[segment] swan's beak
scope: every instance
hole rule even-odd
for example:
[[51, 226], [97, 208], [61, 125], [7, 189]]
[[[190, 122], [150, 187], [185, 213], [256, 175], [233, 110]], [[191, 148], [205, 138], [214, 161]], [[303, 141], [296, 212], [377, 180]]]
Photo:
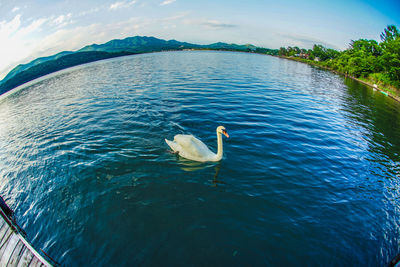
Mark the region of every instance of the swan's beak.
[[227, 130], [223, 130], [222, 133], [228, 138], [229, 138], [229, 134], [225, 131]]

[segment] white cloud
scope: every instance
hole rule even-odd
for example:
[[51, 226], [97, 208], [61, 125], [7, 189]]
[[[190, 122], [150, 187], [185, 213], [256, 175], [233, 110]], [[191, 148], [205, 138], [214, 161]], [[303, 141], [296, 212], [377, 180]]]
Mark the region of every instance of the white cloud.
[[71, 17], [72, 19], [72, 13], [69, 13], [64, 15], [59, 15], [58, 17], [54, 17], [54, 16], [50, 18], [50, 24], [55, 26], [62, 27], [72, 23]]
[[186, 19], [182, 21], [184, 22], [183, 23], [187, 25], [191, 25], [205, 27], [209, 29], [214, 29], [212, 30], [220, 29], [224, 29], [235, 28], [239, 27], [239, 25], [223, 22], [217, 20], [201, 19]]
[[63, 15], [61, 15], [54, 20], [54, 21], [56, 24], [60, 24], [65, 20], [65, 16]]
[[162, 6], [171, 4], [175, 2], [177, 0], [167, 0], [163, 1], [160, 5]]
[[328, 43], [313, 37], [296, 34], [291, 34], [287, 33], [287, 34], [278, 33], [277, 36], [279, 36], [281, 40], [282, 39], [284, 44], [290, 46], [297, 46], [301, 48], [312, 48], [314, 44], [320, 44], [326, 47], [335, 49], [339, 50], [341, 49], [337, 46], [333, 44]]
[[124, 2], [116, 2], [112, 4], [111, 3], [110, 8], [111, 10], [115, 10], [121, 8], [124, 4]]
[[12, 10], [12, 13], [14, 13], [19, 10], [20, 10], [20, 7], [16, 6], [18, 7], [14, 7]]
[[36, 31], [41, 31], [41, 26], [49, 19], [44, 18], [40, 18], [40, 19], [35, 20], [30, 24], [27, 26], [22, 28], [18, 31], [17, 35], [21, 37], [21, 39], [28, 36], [30, 34], [35, 32]]
[[[81, 48], [85, 44], [93, 43], [94, 42], [103, 41], [102, 36], [104, 35], [103, 28], [101, 24], [93, 24], [86, 26], [81, 26], [70, 29], [61, 29], [51, 34], [50, 34], [40, 41], [38, 48], [34, 53], [36, 58], [40, 54], [47, 54], [48, 55], [60, 52], [66, 50], [75, 50]], [[65, 42], [66, 39], [69, 42]]]
[[118, 1], [120, 2], [116, 2], [110, 5], [109, 9], [111, 10], [115, 10], [128, 7], [136, 3], [136, 1]]
[[184, 11], [186, 12], [181, 12], [176, 14], [172, 16], [167, 17], [162, 19], [164, 21], [170, 21], [179, 20], [184, 18], [188, 16], [191, 13], [188, 11]]
[[21, 21], [21, 14], [17, 14], [11, 21], [0, 21], [0, 38], [2, 41], [2, 48], [0, 51], [0, 58], [2, 59], [0, 62], [0, 80], [4, 77], [7, 71], [9, 71], [12, 65], [27, 57], [36, 49], [37, 45], [37, 37], [35, 37], [35, 33], [40, 32], [42, 26], [48, 19], [42, 18], [33, 21], [28, 25], [23, 27]]
[[21, 16], [22, 15], [18, 14], [9, 22], [5, 21], [1, 21], [0, 24], [0, 38], [4, 40], [8, 38], [14, 33], [17, 31], [21, 24]]
[[216, 20], [207, 20], [207, 21], [200, 23], [203, 25], [209, 28], [215, 29], [222, 28], [232, 28], [237, 27], [237, 25], [226, 23], [221, 22]]
[[97, 7], [95, 8], [91, 8], [93, 9], [83, 11], [78, 14], [78, 16], [85, 16], [96, 13], [105, 8], [102, 8]]

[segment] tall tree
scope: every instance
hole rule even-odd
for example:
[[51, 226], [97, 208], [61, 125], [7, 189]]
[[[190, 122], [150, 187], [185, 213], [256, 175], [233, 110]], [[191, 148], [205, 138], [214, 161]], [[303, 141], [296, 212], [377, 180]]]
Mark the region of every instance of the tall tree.
[[288, 51], [287, 50], [285, 47], [280, 47], [278, 54], [281, 56], [287, 56]]
[[383, 30], [385, 31], [380, 34], [380, 36], [382, 41], [384, 42], [393, 40], [399, 37], [400, 37], [400, 34], [398, 30], [395, 25], [389, 25], [389, 26]]
[[384, 31], [381, 35], [382, 41], [381, 45], [383, 49], [382, 61], [384, 62], [384, 68], [386, 72], [390, 79], [396, 82], [399, 87], [400, 83], [400, 34], [398, 30], [394, 25], [389, 25]]
[[355, 52], [362, 52], [360, 53], [376, 56], [380, 56], [382, 53], [382, 49], [377, 42], [378, 41], [372, 40], [360, 39], [356, 41], [352, 41], [350, 44], [350, 50], [354, 51]]
[[349, 74], [357, 77], [361, 76], [365, 77], [372, 73], [379, 72], [383, 70], [382, 62], [379, 59], [382, 53], [382, 49], [376, 41], [374, 40], [359, 39], [350, 43], [350, 47], [346, 54], [350, 57], [347, 57], [348, 63], [346, 69]]

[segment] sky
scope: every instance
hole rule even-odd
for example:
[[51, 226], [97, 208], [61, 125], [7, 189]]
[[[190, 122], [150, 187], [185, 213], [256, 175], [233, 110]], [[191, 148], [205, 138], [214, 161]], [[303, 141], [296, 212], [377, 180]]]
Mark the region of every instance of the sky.
[[305, 1], [285, 0], [201, 0], [117, 0], [111, 1], [99, 0], [95, 1], [47, 0], [26, 1], [18, 0], [0, 0], [0, 81], [13, 68], [19, 64], [27, 63], [36, 58], [55, 54], [62, 51], [73, 51], [94, 43], [104, 43], [112, 39], [121, 39], [132, 36], [152, 36], [167, 40], [175, 40], [200, 44], [208, 44], [218, 42], [249, 44], [274, 49], [284, 46], [297, 46], [301, 48], [312, 48], [313, 44], [321, 44], [327, 47], [342, 50], [347, 48], [351, 40], [364, 39], [372, 39], [380, 41], [379, 34], [389, 25], [395, 25], [400, 29], [400, 0], [394, 0], [324, 0], [309, 0]]

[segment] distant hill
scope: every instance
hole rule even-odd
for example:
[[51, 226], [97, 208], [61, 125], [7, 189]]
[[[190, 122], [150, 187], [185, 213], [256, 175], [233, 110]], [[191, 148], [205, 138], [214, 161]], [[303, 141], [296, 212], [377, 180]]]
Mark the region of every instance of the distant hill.
[[256, 47], [252, 45], [247, 44], [247, 45], [228, 44], [227, 43], [217, 42], [219, 43], [209, 44], [211, 45], [206, 45], [205, 48], [210, 49], [221, 50], [236, 51], [240, 51], [249, 52], [253, 51]]
[[1, 82], [7, 81], [8, 80], [15, 76], [17, 74], [30, 68], [31, 67], [50, 60], [54, 60], [66, 55], [73, 53], [75, 52], [66, 51], [62, 51], [64, 52], [61, 52], [52, 56], [38, 58], [26, 64], [20, 64], [9, 72], [4, 78]]
[[196, 49], [201, 50], [220, 50], [229, 51], [252, 52], [273, 55], [278, 55], [278, 49], [260, 48], [249, 44], [245, 45], [229, 44], [220, 42], [208, 45], [200, 45], [172, 40], [167, 41], [153, 37], [146, 37], [136, 36], [123, 39], [115, 39], [103, 44], [94, 44], [86, 46], [77, 51], [64, 51], [51, 56], [38, 58], [26, 64], [20, 64], [8, 73], [0, 83], [0, 95], [18, 86], [47, 74], [77, 65], [114, 57], [143, 53], [174, 50]]
[[15, 73], [10, 79], [6, 80], [2, 79], [0, 86], [0, 95], [18, 86], [35, 79], [54, 72], [71, 67], [82, 64], [96, 61], [109, 58], [133, 54], [128, 52], [113, 53], [93, 51], [91, 52], [76, 52], [62, 56], [63, 57], [48, 60], [32, 66], [25, 70]]
[[200, 48], [201, 46], [184, 42], [181, 42], [173, 40], [168, 41], [160, 39], [153, 37], [144, 37], [136, 36], [134, 37], [129, 37], [121, 40], [119, 39], [112, 40], [106, 43], [98, 45], [99, 44], [94, 44], [87, 46], [77, 51], [80, 52], [98, 51], [109, 52], [120, 52], [122, 51], [134, 53], [143, 53], [156, 51], [175, 50], [189, 49], [196, 48]]

